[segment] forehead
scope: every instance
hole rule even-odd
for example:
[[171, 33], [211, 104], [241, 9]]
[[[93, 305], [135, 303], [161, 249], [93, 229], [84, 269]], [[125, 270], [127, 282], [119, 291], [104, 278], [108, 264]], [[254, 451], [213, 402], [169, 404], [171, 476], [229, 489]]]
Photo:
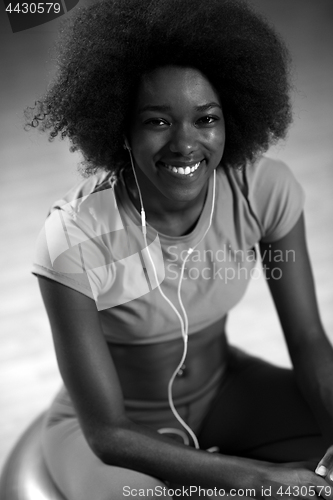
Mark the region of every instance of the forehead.
[[150, 105], [162, 105], [176, 108], [185, 104], [189, 106], [197, 107], [211, 101], [215, 101], [221, 105], [219, 96], [209, 81], [200, 71], [193, 68], [186, 68], [174, 66], [166, 66], [157, 69], [145, 75], [142, 80], [138, 90], [137, 101], [138, 112], [143, 106]]

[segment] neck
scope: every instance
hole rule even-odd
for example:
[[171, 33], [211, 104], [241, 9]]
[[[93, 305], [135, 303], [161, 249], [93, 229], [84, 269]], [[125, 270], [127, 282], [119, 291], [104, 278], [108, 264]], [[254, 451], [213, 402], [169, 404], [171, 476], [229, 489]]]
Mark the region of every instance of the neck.
[[[141, 177], [143, 175], [138, 169], [136, 172], [141, 192], [144, 210], [145, 210], [147, 222], [159, 232], [173, 236], [179, 236], [189, 233], [194, 227], [203, 209], [207, 193], [208, 183], [201, 192], [199, 196], [192, 200], [184, 202], [175, 202], [162, 196], [156, 196], [156, 191], [149, 188]], [[133, 204], [139, 213], [141, 213], [140, 199], [137, 185], [132, 171], [128, 170], [124, 172], [125, 182], [129, 196]]]

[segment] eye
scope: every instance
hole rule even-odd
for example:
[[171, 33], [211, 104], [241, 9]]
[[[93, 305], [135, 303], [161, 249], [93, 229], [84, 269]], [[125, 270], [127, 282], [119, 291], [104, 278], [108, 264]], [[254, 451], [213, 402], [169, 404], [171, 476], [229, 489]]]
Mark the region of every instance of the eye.
[[145, 125], [149, 125], [154, 127], [158, 127], [165, 126], [169, 125], [169, 124], [165, 119], [157, 118], [150, 118], [144, 122]]
[[203, 117], [202, 117], [196, 121], [196, 124], [201, 125], [211, 125], [215, 123], [217, 121], [219, 121], [219, 117], [214, 115], [207, 115]]

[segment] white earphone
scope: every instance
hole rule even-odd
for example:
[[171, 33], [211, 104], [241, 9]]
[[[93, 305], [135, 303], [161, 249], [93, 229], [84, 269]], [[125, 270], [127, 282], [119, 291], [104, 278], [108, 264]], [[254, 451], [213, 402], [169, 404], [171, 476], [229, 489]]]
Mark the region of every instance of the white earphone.
[[[189, 248], [182, 264], [177, 294], [180, 307], [184, 316], [182, 317], [174, 305], [164, 293], [160, 286], [154, 262], [150, 253], [146, 235], [146, 220], [142, 197], [135, 169], [132, 151], [126, 136], [124, 136], [124, 148], [129, 152], [131, 164], [140, 199], [142, 231], [145, 245], [153, 270], [158, 289], [160, 293], [173, 310], [179, 319], [184, 345], [183, 355], [177, 367], [171, 377], [168, 384], [168, 399], [171, 410], [176, 418], [192, 438], [196, 449], [200, 449], [198, 439], [192, 430], [180, 416], [175, 408], [172, 397], [172, 389], [173, 383], [177, 375], [182, 369], [187, 354], [188, 334], [188, 319], [186, 311], [181, 298], [181, 284], [183, 279], [186, 261], [193, 251], [203, 240], [211, 227], [215, 204], [216, 184], [216, 172], [214, 168], [213, 196], [209, 224], [201, 239], [195, 244], [193, 248]], [[188, 436], [178, 429], [162, 428], [157, 431], [161, 433], [174, 433], [182, 436], [185, 444], [189, 444]]]
[[126, 136], [124, 136], [124, 142], [123, 146], [125, 150], [126, 149], [129, 151], [131, 151], [131, 148], [128, 141]]

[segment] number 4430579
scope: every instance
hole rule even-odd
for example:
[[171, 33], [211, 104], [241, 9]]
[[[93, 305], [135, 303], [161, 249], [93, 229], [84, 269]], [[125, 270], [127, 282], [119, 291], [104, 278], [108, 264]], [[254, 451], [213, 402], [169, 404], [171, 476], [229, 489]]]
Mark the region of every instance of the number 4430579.
[[9, 3], [5, 10], [10, 13], [32, 13], [30, 14], [39, 13], [39, 14], [46, 13], [50, 13], [51, 11], [57, 14], [60, 12], [61, 8], [60, 4], [51, 2], [44, 3], [43, 1], [39, 3], [16, 3], [14, 7], [12, 7], [12, 3]]
[[303, 485], [304, 486], [294, 486], [282, 487], [284, 486], [279, 487], [277, 491], [277, 495], [284, 496], [296, 496], [305, 497], [320, 496], [324, 491], [324, 494], [329, 495], [331, 494], [331, 488], [329, 485], [325, 486], [317, 486], [311, 485], [307, 486]]

